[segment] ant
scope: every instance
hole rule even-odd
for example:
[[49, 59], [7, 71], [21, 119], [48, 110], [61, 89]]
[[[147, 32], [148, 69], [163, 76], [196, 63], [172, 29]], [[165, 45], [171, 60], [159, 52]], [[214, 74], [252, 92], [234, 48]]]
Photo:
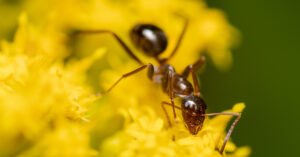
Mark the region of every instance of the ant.
[[[130, 72], [126, 73], [119, 79], [107, 90], [103, 93], [97, 93], [96, 96], [99, 96], [110, 91], [123, 79], [133, 75], [145, 69], [148, 69], [148, 78], [154, 82], [162, 85], [163, 92], [167, 93], [170, 98], [170, 103], [163, 101], [161, 105], [169, 123], [170, 127], [172, 126], [170, 118], [166, 112], [165, 105], [171, 106], [173, 111], [175, 122], [177, 122], [177, 117], [175, 112], [175, 108], [181, 110], [185, 124], [191, 134], [196, 135], [202, 128], [206, 116], [227, 115], [236, 116], [235, 120], [232, 124], [219, 151], [222, 155], [227, 142], [233, 131], [235, 126], [241, 117], [241, 113], [205, 113], [206, 109], [206, 105], [199, 90], [199, 86], [196, 75], [196, 71], [204, 64], [205, 60], [204, 56], [193, 64], [187, 66], [184, 71], [180, 74], [176, 72], [173, 66], [167, 63], [176, 53], [182, 41], [188, 25], [188, 20], [186, 19], [182, 30], [178, 39], [175, 47], [168, 58], [160, 58], [159, 56], [167, 47], [168, 42], [167, 37], [163, 30], [156, 26], [151, 24], [136, 24], [130, 32], [130, 37], [135, 47], [139, 49], [148, 56], [155, 58], [159, 65], [155, 67], [152, 63], [144, 64], [115, 32], [108, 30], [79, 30], [75, 32], [75, 35], [86, 34], [111, 34], [123, 48], [128, 55], [134, 60], [142, 66]], [[181, 107], [175, 105], [174, 100], [177, 96], [182, 99]], [[191, 73], [193, 81], [194, 88], [187, 78]]]

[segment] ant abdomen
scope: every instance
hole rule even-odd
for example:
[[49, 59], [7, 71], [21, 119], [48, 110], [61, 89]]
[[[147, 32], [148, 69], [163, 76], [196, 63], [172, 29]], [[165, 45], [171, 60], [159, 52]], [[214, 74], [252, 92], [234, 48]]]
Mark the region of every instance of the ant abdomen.
[[167, 47], [167, 45], [168, 43], [166, 34], [159, 28], [156, 26], [149, 24], [138, 24], [131, 30], [130, 35], [131, 39], [133, 43], [137, 48], [142, 50], [145, 54], [152, 57], [156, 57], [164, 51]]

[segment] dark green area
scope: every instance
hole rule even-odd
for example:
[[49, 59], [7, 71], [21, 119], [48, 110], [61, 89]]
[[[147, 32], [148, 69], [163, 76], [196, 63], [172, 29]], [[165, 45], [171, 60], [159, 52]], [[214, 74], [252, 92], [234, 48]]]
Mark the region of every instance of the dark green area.
[[299, 62], [300, 54], [300, 1], [292, 0], [228, 0], [207, 0], [208, 6], [222, 9], [227, 15], [229, 21], [241, 31], [243, 39], [241, 44], [234, 52], [234, 64], [232, 69], [226, 73], [220, 73], [210, 64], [201, 76], [202, 82], [202, 89], [211, 112], [221, 111], [230, 107], [237, 102], [245, 102], [247, 106], [241, 120], [233, 134], [234, 141], [238, 146], [249, 145], [252, 147], [252, 156], [270, 156], [275, 157], [290, 156], [299, 156], [300, 152], [299, 145], [300, 134], [299, 115], [300, 108], [299, 97], [300, 86], [299, 82], [300, 78], [299, 70], [300, 66]]

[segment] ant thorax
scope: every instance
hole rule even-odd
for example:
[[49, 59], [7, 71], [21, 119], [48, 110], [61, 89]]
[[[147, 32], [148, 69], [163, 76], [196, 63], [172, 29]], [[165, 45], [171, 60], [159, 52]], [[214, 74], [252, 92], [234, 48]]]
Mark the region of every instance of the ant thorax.
[[[193, 89], [192, 85], [187, 79], [176, 73], [174, 67], [168, 64], [163, 64], [158, 67], [153, 66], [153, 69], [152, 69], [148, 71], [148, 75], [152, 80], [153, 81], [162, 85], [162, 88], [165, 93], [169, 93], [170, 91], [170, 84], [172, 84], [172, 89], [174, 93], [174, 97], [182, 97], [182, 98], [190, 95], [193, 93]], [[171, 81], [171, 76], [169, 75], [173, 75]]]
[[168, 64], [164, 64], [159, 66], [154, 66], [152, 77], [152, 81], [156, 82], [154, 83], [160, 83], [158, 84], [165, 83], [167, 81], [169, 73], [169, 71], [175, 72], [175, 71], [174, 67]]

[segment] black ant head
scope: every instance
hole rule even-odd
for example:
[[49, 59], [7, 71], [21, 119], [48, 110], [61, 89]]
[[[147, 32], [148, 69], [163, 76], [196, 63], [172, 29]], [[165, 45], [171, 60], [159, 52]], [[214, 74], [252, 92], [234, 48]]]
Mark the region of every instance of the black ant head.
[[159, 54], [161, 54], [167, 47], [167, 45], [168, 43], [166, 34], [159, 28], [153, 25], [149, 24], [138, 24], [131, 30], [130, 35], [132, 41], [135, 46], [143, 51], [146, 55], [157, 58]]
[[204, 101], [201, 97], [193, 95], [191, 95], [183, 98], [181, 108], [182, 106], [182, 112], [183, 118], [185, 122], [186, 126], [191, 134], [196, 135], [201, 129], [205, 118], [206, 117], [202, 115], [205, 114], [206, 106], [205, 102]]

